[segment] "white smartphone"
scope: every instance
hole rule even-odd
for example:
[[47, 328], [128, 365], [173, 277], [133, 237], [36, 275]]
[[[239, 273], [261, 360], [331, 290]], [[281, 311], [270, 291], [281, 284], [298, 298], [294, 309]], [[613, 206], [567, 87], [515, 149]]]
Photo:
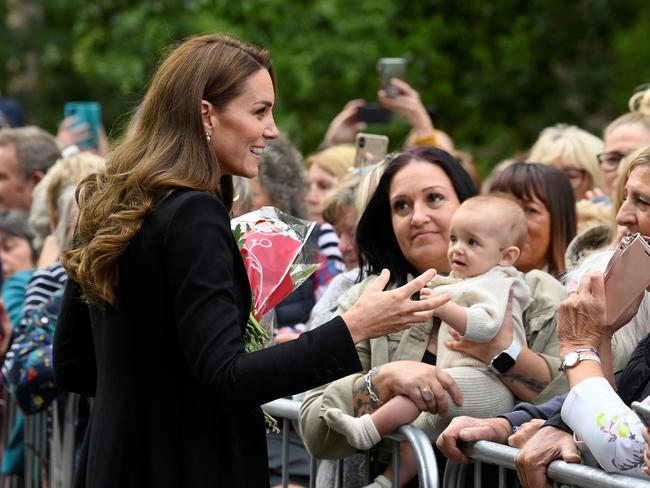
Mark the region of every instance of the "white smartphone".
[[386, 156], [389, 140], [387, 136], [383, 135], [364, 133], [358, 133], [356, 137], [356, 150], [354, 163], [355, 167], [361, 167], [375, 164], [382, 160]]

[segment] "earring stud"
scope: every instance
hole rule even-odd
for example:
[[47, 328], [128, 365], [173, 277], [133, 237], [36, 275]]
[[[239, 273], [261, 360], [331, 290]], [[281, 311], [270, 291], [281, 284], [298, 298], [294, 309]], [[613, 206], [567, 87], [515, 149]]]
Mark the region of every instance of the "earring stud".
[[206, 135], [207, 142], [210, 142], [211, 140], [211, 135], [210, 133], [206, 131], [205, 135]]

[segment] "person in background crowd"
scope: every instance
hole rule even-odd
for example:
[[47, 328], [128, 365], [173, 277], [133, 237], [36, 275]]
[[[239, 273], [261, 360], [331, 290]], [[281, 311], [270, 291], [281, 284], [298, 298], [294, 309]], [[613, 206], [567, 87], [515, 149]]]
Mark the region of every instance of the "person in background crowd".
[[14, 326], [20, 321], [25, 290], [27, 284], [32, 275], [37, 258], [36, 251], [33, 246], [34, 235], [27, 223], [27, 216], [19, 210], [5, 210], [0, 212], [0, 258], [2, 265], [4, 282], [2, 290], [2, 297], [12, 325]]
[[354, 146], [345, 144], [329, 147], [306, 158], [305, 163], [308, 170], [308, 188], [307, 199], [308, 219], [316, 221], [319, 225], [315, 230], [320, 251], [327, 261], [327, 266], [319, 269], [316, 285], [316, 301], [320, 298], [330, 280], [345, 269], [342, 255], [338, 247], [338, 238], [331, 224], [324, 221], [322, 214], [324, 200], [338, 182], [348, 175], [353, 165], [355, 153]]
[[650, 88], [646, 88], [634, 94], [629, 101], [629, 112], [618, 117], [605, 128], [603, 136], [604, 144], [604, 152], [598, 155], [598, 160], [603, 171], [608, 195], [613, 198], [615, 191], [619, 165], [623, 158], [640, 148], [650, 146]]
[[566, 176], [572, 187], [575, 201], [577, 202], [585, 198], [588, 191], [595, 188], [604, 193], [605, 185], [602, 171], [599, 166], [597, 157], [603, 150], [603, 143], [601, 139], [575, 126], [563, 124], [556, 124], [555, 126], [544, 128], [531, 148], [527, 161], [549, 164], [557, 168]]
[[231, 211], [232, 217], [238, 217], [252, 211], [253, 210], [253, 206], [251, 190], [251, 181], [246, 178], [241, 177], [233, 177], [233, 206]]
[[[104, 159], [89, 152], [82, 152], [73, 156], [60, 159], [55, 163], [37, 186], [36, 192], [43, 194], [44, 209], [36, 207], [36, 199], [32, 208], [30, 220], [36, 220], [35, 214], [45, 211], [48, 217], [49, 227], [49, 233], [44, 242], [37, 264], [37, 268], [28, 284], [22, 314], [26, 315], [43, 304], [49, 302], [54, 293], [64, 288], [67, 278], [65, 271], [59, 261], [62, 250], [67, 243], [71, 243], [69, 232], [76, 220], [77, 210], [74, 200], [74, 195], [77, 185], [85, 178], [104, 169], [105, 163]], [[74, 219], [71, 226], [70, 218]]]
[[528, 239], [516, 264], [517, 269], [525, 273], [534, 269], [543, 270], [556, 277], [566, 270], [564, 258], [567, 247], [576, 232], [575, 202], [570, 184], [563, 174], [554, 167], [538, 163], [515, 163], [506, 168], [491, 182], [490, 191], [512, 194], [518, 201], [528, 219]]
[[4, 97], [0, 95], [0, 129], [4, 128], [21, 127], [25, 125], [25, 121], [24, 112], [21, 104], [16, 100]]
[[[628, 155], [639, 149], [650, 146], [650, 89], [646, 88], [634, 94], [629, 101], [630, 112], [622, 115], [609, 124], [604, 131], [604, 151], [597, 156], [605, 177], [607, 196], [612, 200], [612, 208], [607, 222], [603, 222], [579, 233], [571, 242], [566, 252], [566, 260], [568, 268], [578, 268], [584, 259], [595, 252], [615, 245], [619, 241], [616, 220], [616, 216], [624, 196], [618, 191], [621, 187], [618, 183], [620, 170]], [[599, 215], [598, 220], [602, 220]]]
[[307, 206], [306, 199], [308, 187], [307, 174], [304, 169], [302, 157], [298, 150], [285, 138], [280, 137], [269, 142], [262, 153], [258, 175], [250, 180], [253, 209], [258, 209], [264, 206], [272, 206], [292, 216], [302, 219], [307, 219]]
[[0, 208], [14, 208], [28, 213], [31, 206], [33, 189], [47, 171], [61, 155], [54, 138], [46, 132], [36, 127], [31, 126], [21, 128], [0, 130]]
[[215, 484], [246, 487], [269, 486], [264, 420], [260, 404], [354, 373], [362, 368], [353, 344], [425, 322], [449, 297], [415, 301], [410, 300], [436, 273], [430, 269], [398, 290], [382, 291], [391, 277], [386, 270], [349, 311], [285, 344], [245, 353], [245, 342], [253, 346], [246, 331], [250, 308], [250, 290], [242, 259], [231, 231], [229, 212], [233, 197], [231, 176], [256, 177], [262, 149], [279, 134], [273, 118], [275, 79], [268, 52], [225, 35], [203, 35], [186, 40], [171, 51], [157, 70], [140, 106], [139, 115], [111, 156], [104, 172], [86, 179], [77, 191], [80, 213], [74, 248], [65, 252], [62, 261], [69, 276], [55, 332], [53, 358], [57, 387], [96, 397], [79, 463], [77, 485], [98, 488], [121, 486], [202, 487]]

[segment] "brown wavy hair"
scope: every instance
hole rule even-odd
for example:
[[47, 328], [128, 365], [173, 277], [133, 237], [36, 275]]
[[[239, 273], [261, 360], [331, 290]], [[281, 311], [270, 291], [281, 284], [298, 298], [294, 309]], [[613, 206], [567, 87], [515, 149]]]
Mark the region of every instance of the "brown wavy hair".
[[191, 188], [213, 193], [221, 197], [228, 209], [232, 204], [232, 177], [221, 175], [217, 158], [207, 143], [201, 112], [201, 100], [211, 102], [217, 111], [225, 109], [229, 102], [241, 93], [248, 78], [261, 69], [269, 71], [275, 88], [275, 79], [268, 51], [242, 42], [229, 36], [213, 34], [189, 38], [171, 50], [158, 69], [121, 142], [110, 156], [104, 172], [87, 177], [78, 187], [76, 197], [80, 210], [74, 248], [64, 253], [62, 263], [70, 278], [80, 283], [86, 300], [93, 304], [115, 303], [118, 284], [118, 261], [130, 241], [140, 228], [144, 217], [176, 188]]

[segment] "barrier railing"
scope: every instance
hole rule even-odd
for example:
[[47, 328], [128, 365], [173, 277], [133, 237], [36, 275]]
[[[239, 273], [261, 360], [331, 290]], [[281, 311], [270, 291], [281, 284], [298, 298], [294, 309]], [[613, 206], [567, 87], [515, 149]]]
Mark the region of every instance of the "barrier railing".
[[[479, 441], [468, 448], [467, 454], [476, 462], [472, 465], [460, 465], [448, 459], [445, 471], [442, 488], [461, 488], [465, 486], [469, 470], [473, 466], [474, 488], [481, 488], [482, 484], [481, 468], [483, 463], [498, 465], [498, 488], [506, 488], [506, 470], [515, 470], [515, 459], [518, 449], [504, 445], [486, 441]], [[650, 488], [650, 482], [632, 477], [607, 473], [600, 469], [582, 465], [568, 463], [558, 460], [551, 463], [547, 469], [547, 475], [556, 484], [560, 483], [589, 488]], [[490, 480], [487, 486], [495, 486], [494, 480]]]
[[[416, 456], [419, 484], [420, 488], [437, 488], [439, 484], [439, 478], [436, 460], [432, 445], [426, 434], [420, 430], [410, 426], [401, 426], [398, 431], [386, 437], [394, 441], [392, 451], [394, 487], [398, 487], [399, 467], [399, 442], [408, 441]], [[282, 419], [283, 450], [282, 457], [282, 486], [286, 488], [288, 484], [289, 441], [288, 436], [290, 422], [298, 419], [300, 402], [286, 399], [279, 399], [261, 406], [264, 410], [273, 416]], [[317, 463], [312, 457], [310, 467], [310, 488], [315, 486]], [[342, 471], [342, 460], [339, 460], [337, 486], [341, 487]]]

